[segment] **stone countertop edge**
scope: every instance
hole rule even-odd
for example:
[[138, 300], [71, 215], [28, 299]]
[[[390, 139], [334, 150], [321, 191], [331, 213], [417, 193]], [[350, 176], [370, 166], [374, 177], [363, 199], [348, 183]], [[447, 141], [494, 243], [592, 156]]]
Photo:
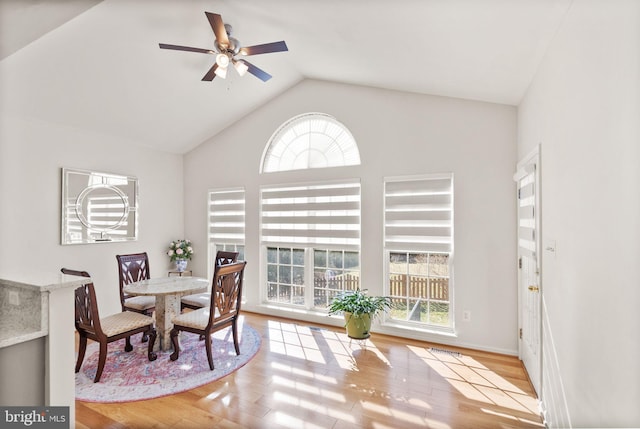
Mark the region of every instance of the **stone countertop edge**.
[[[0, 285], [5, 286], [10, 286], [45, 292], [49, 292], [70, 287], [78, 287], [86, 283], [93, 282], [91, 278], [62, 274], [21, 274], [17, 276], [6, 276], [0, 273]], [[20, 280], [13, 280], [10, 278], [18, 279]]]
[[41, 298], [40, 307], [40, 329], [30, 330], [14, 326], [16, 324], [0, 320], [0, 349], [22, 343], [48, 335], [49, 317], [49, 303], [48, 294], [66, 288], [75, 288], [92, 281], [91, 278], [60, 274], [31, 274], [16, 276], [10, 276], [14, 278], [18, 277], [21, 280], [11, 280], [4, 275], [0, 275], [0, 287], [17, 288], [30, 290], [40, 294]]

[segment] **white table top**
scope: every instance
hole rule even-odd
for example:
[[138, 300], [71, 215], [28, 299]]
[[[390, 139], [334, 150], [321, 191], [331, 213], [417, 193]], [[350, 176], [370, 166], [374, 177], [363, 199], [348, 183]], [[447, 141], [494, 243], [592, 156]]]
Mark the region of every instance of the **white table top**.
[[132, 283], [125, 285], [123, 289], [125, 293], [133, 295], [152, 295], [156, 296], [161, 295], [181, 294], [192, 293], [207, 289], [209, 282], [206, 278], [184, 276], [182, 277], [164, 277], [154, 278]]

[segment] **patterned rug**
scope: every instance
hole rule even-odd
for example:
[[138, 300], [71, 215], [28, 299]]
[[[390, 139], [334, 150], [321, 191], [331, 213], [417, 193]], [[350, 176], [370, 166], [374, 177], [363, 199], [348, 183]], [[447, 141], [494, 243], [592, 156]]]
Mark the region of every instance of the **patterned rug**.
[[199, 341], [198, 334], [181, 333], [181, 350], [178, 360], [170, 361], [169, 356], [172, 351], [159, 351], [157, 360], [148, 362], [146, 343], [140, 343], [141, 333], [132, 337], [133, 351], [124, 353], [124, 339], [109, 344], [105, 367], [98, 383], [93, 382], [97, 370], [98, 352], [98, 344], [90, 340], [80, 372], [76, 374], [76, 399], [81, 401], [111, 403], [136, 401], [160, 397], [188, 390], [212, 382], [229, 374], [243, 366], [252, 359], [259, 350], [261, 342], [259, 334], [251, 327], [241, 323], [239, 327], [240, 337], [240, 355], [236, 355], [230, 327], [217, 332], [213, 335], [213, 354], [215, 370], [210, 371], [203, 341]]

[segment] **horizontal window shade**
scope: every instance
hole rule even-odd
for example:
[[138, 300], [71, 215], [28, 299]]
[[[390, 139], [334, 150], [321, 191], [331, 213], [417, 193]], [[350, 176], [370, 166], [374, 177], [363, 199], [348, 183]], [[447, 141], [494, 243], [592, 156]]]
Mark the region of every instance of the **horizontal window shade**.
[[440, 252], [448, 253], [452, 251], [453, 219], [453, 192], [451, 176], [444, 177], [439, 176], [433, 178], [389, 179], [385, 180], [385, 246], [388, 250], [407, 251]]
[[245, 193], [244, 189], [213, 191], [209, 193], [209, 241], [213, 243], [240, 244], [244, 244], [245, 238]]
[[[529, 197], [533, 197], [535, 192], [534, 187], [534, 183], [527, 183], [529, 184], [524, 184], [519, 190], [519, 197], [520, 199], [524, 199]], [[526, 176], [525, 179], [530, 178], [530, 176]], [[523, 183], [525, 182], [520, 182]]]
[[536, 257], [535, 248], [536, 250], [535, 223], [535, 192], [534, 173], [529, 173], [520, 179], [518, 186], [518, 227], [519, 231], [518, 244], [521, 254], [534, 258]]
[[346, 249], [357, 249], [360, 245], [360, 184], [355, 182], [316, 185], [264, 188], [261, 193], [262, 227], [262, 243], [272, 245], [312, 245], [337, 246]]

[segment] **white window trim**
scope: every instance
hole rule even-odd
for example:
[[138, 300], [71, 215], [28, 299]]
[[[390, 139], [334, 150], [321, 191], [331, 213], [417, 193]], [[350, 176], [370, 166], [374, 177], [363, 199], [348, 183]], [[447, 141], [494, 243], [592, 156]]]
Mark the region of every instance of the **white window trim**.
[[[348, 128], [334, 117], [325, 113], [309, 112], [292, 117], [280, 126], [273, 134], [266, 145], [261, 158], [260, 169], [260, 174], [287, 171], [360, 165], [360, 158], [358, 146], [353, 136]], [[321, 133], [334, 142], [321, 153], [327, 157], [327, 165], [321, 166], [309, 164], [302, 166], [290, 165], [286, 167], [280, 166], [274, 169], [268, 167], [271, 156], [277, 157], [271, 152], [275, 149], [282, 149], [282, 155], [291, 153], [295, 151], [292, 146], [298, 137], [305, 136], [313, 133], [298, 134], [291, 138], [297, 132], [296, 127], [301, 123], [307, 123], [314, 121], [325, 121], [325, 128], [330, 125], [340, 130], [338, 134]], [[315, 149], [322, 149], [313, 147], [309, 141], [309, 146], [297, 147], [298, 155], [309, 154]], [[290, 138], [290, 141], [283, 141], [285, 137]], [[276, 159], [281, 160], [282, 158], [279, 154]]]
[[409, 321], [404, 321], [396, 319], [392, 319], [386, 312], [383, 316], [381, 325], [385, 330], [389, 328], [391, 333], [397, 330], [409, 330], [418, 332], [439, 334], [451, 336], [455, 336], [455, 317], [454, 294], [454, 274], [453, 269], [454, 263], [454, 221], [455, 217], [454, 208], [454, 186], [455, 188], [454, 175], [451, 171], [446, 173], [437, 173], [417, 175], [383, 177], [383, 220], [382, 224], [383, 248], [383, 289], [385, 294], [389, 294], [389, 278], [390, 272], [389, 265], [390, 253], [395, 252], [438, 253], [438, 250], [419, 250], [414, 247], [410, 248], [394, 248], [387, 246], [387, 217], [386, 213], [387, 207], [386, 199], [387, 195], [387, 183], [393, 182], [427, 180], [451, 179], [451, 220], [450, 229], [451, 227], [449, 250], [445, 253], [449, 253], [449, 308], [450, 326], [433, 325], [428, 323]]

